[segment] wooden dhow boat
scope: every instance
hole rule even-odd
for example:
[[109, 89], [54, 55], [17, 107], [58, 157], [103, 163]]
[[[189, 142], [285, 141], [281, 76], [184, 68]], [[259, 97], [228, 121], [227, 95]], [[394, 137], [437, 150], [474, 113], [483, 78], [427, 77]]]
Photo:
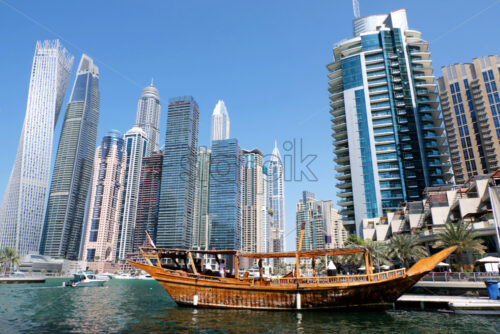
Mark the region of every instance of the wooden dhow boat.
[[[420, 260], [408, 270], [404, 268], [373, 273], [369, 248], [355, 248], [269, 253], [243, 253], [231, 250], [212, 251], [208, 250], [188, 250], [153, 248], [140, 248], [147, 264], [129, 261], [130, 264], [148, 273], [159, 282], [178, 305], [199, 307], [268, 310], [289, 310], [333, 308], [371, 308], [388, 307], [439, 263], [452, 253], [457, 247], [451, 247], [431, 256]], [[350, 255], [351, 254], [364, 254], [366, 275], [317, 276], [314, 266], [315, 258], [326, 256]], [[263, 278], [262, 259], [296, 258], [295, 270], [292, 277]], [[230, 271], [223, 275], [209, 271], [202, 271], [201, 257], [213, 256], [218, 263], [223, 263], [223, 258], [229, 260], [227, 268], [232, 267]], [[249, 277], [248, 272], [240, 275], [239, 266], [241, 259], [258, 260], [260, 277]], [[312, 258], [313, 272], [312, 277], [303, 277], [300, 273], [299, 261], [304, 258]]]

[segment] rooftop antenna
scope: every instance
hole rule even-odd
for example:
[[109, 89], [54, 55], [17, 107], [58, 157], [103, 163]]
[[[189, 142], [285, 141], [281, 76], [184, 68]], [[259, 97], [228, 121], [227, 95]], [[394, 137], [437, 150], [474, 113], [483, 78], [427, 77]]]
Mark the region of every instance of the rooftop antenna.
[[154, 81], [154, 77], [153, 79], [152, 77], [150, 86], [153, 86]]
[[360, 17], [359, 1], [357, 0], [352, 0], [353, 8], [354, 18], [356, 18], [356, 19]]

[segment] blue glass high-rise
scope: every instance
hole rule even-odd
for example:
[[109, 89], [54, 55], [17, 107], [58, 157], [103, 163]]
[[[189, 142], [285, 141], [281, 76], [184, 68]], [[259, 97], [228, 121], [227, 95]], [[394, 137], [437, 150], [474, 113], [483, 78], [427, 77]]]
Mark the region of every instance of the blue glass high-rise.
[[191, 247], [193, 220], [195, 184], [196, 178], [196, 167], [198, 136], [199, 111], [197, 102], [190, 96], [184, 96], [170, 99], [168, 108], [164, 158], [163, 162], [156, 245], [157, 247], [186, 249]]
[[211, 227], [209, 248], [218, 250], [225, 249], [240, 249], [241, 239], [240, 174], [240, 148], [237, 139], [212, 140], [212, 148], [210, 170], [209, 207], [208, 209], [211, 220]]

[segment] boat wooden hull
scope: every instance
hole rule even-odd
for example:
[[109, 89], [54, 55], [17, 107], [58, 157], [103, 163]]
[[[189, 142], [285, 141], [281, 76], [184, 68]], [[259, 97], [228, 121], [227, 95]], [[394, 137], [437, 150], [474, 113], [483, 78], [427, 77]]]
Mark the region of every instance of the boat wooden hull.
[[448, 249], [418, 263], [407, 272], [404, 269], [370, 275], [305, 278], [277, 279], [264, 281], [227, 278], [208, 277], [170, 271], [159, 267], [132, 262], [130, 264], [147, 272], [162, 285], [167, 292], [178, 305], [199, 307], [268, 310], [298, 310], [336, 308], [365, 308], [384, 307], [390, 305], [415, 284], [429, 271], [453, 251]]

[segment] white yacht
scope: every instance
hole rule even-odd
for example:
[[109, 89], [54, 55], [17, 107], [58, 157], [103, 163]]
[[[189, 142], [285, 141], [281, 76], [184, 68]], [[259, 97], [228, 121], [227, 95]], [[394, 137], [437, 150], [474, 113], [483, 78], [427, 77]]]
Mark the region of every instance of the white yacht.
[[74, 276], [73, 280], [65, 282], [63, 282], [63, 286], [80, 287], [101, 286], [105, 285], [104, 284], [107, 280], [97, 278], [93, 273], [89, 272], [77, 272]]

